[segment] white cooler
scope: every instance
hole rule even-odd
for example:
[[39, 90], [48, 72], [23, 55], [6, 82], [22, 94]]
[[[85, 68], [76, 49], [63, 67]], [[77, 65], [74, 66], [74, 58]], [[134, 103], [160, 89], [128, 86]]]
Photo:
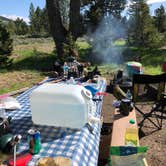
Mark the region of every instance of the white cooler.
[[32, 115], [32, 120], [34, 124], [45, 125], [61, 127], [66, 127], [78, 129], [82, 128], [88, 121], [89, 113], [95, 110], [91, 110], [94, 109], [93, 104], [91, 92], [86, 89], [82, 86], [78, 85], [64, 84], [56, 83], [58, 84], [45, 83], [34, 90], [30, 96], [30, 103]]

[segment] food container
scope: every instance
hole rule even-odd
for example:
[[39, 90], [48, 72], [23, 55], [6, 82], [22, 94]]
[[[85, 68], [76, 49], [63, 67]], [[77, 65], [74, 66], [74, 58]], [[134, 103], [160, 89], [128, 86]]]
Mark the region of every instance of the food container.
[[134, 73], [135, 74], [142, 74], [143, 73], [142, 64], [141, 63], [132, 61], [133, 62], [128, 62], [126, 65], [127, 72], [130, 77], [132, 77]]
[[34, 90], [30, 96], [30, 104], [32, 115], [32, 119], [33, 123], [43, 125], [55, 126], [60, 127], [66, 127], [79, 129], [83, 127], [87, 122], [88, 124], [89, 113], [94, 112], [95, 107], [93, 107], [93, 104], [91, 92], [82, 86], [78, 85], [66, 84], [59, 83], [55, 84], [47, 83], [40, 86]]

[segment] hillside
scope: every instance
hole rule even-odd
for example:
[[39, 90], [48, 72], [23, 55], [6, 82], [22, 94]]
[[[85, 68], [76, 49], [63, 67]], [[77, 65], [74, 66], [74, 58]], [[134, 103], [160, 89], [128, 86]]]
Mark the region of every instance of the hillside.
[[12, 21], [12, 20], [2, 16], [0, 16], [0, 21], [4, 22], [8, 23], [6, 22]]

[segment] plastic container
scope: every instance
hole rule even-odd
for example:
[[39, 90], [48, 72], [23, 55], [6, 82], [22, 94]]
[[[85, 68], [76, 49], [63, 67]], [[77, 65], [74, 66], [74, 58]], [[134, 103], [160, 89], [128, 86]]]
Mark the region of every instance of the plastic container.
[[130, 100], [132, 99], [132, 95], [130, 90], [128, 89], [126, 94], [126, 98]]
[[30, 103], [32, 115], [32, 121], [36, 124], [53, 126], [62, 127], [66, 127], [79, 129], [83, 127], [87, 122], [88, 124], [89, 113], [93, 112], [94, 107], [93, 106], [92, 97], [91, 92], [86, 89], [82, 86], [79, 85], [65, 84], [60, 83], [54, 84], [47, 83], [40, 86], [36, 89], [34, 90], [30, 96]]
[[6, 118], [4, 105], [2, 104], [0, 104], [0, 117], [4, 119]]
[[127, 72], [130, 77], [132, 77], [134, 73], [135, 74], [142, 74], [143, 73], [142, 64], [138, 62], [132, 61], [133, 62], [128, 62], [126, 65]]
[[68, 84], [72, 84], [75, 85], [76, 83], [76, 82], [73, 77], [69, 77], [71, 78], [67, 81]]
[[126, 128], [125, 137], [125, 145], [130, 146], [137, 146], [138, 144], [138, 129], [136, 128]]

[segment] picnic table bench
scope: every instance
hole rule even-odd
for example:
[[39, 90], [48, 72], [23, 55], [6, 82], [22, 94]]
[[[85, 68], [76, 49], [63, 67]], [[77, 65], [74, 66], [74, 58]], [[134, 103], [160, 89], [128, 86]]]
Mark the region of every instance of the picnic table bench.
[[[129, 128], [136, 128], [136, 129], [138, 128], [137, 124], [136, 115], [135, 109], [134, 109], [130, 112], [128, 116], [125, 116], [120, 113], [118, 108], [117, 107], [114, 111], [114, 120], [113, 125], [112, 136], [110, 145], [111, 147], [116, 146], [125, 146], [125, 137], [126, 129]], [[146, 166], [148, 165], [146, 159], [144, 158], [142, 162], [143, 163], [142, 165]], [[132, 124], [130, 122], [131, 118], [134, 121], [136, 122]], [[139, 146], [139, 140], [137, 140], [137, 146]]]

